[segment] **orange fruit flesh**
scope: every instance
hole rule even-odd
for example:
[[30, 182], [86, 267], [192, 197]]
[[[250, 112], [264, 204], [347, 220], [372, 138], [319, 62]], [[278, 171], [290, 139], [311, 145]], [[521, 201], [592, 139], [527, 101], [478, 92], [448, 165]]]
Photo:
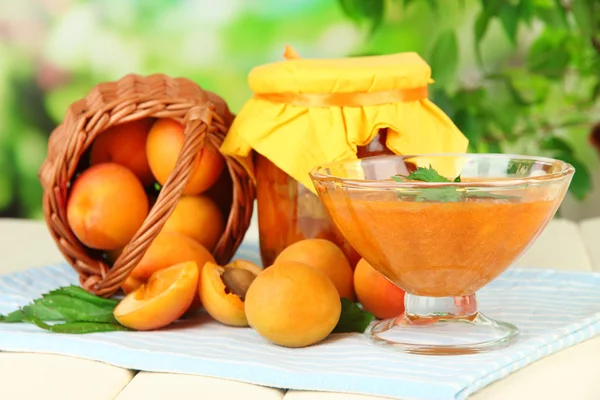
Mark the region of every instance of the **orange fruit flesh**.
[[190, 306], [197, 293], [199, 274], [198, 268], [195, 262], [184, 262], [155, 272], [147, 282], [125, 297], [117, 306], [114, 311], [115, 318], [124, 326], [137, 330], [148, 330], [157, 329], [168, 325], [181, 317]]

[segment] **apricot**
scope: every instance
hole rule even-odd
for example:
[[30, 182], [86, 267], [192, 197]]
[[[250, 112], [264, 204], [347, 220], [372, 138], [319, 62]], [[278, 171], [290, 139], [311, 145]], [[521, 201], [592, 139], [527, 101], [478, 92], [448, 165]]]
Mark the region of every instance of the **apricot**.
[[140, 330], [151, 330], [160, 328], [170, 324], [180, 318], [186, 311], [196, 296], [199, 278], [198, 267], [195, 262], [184, 262], [155, 272], [147, 282], [125, 297], [115, 308], [114, 315], [119, 323], [131, 329]]
[[70, 191], [67, 206], [67, 220], [75, 236], [85, 245], [91, 248], [103, 250], [114, 250], [127, 244], [142, 224], [149, 211], [148, 200], [142, 185], [134, 173], [125, 167], [115, 163], [105, 163], [92, 166], [75, 179]]
[[162, 230], [164, 232], [178, 232], [187, 235], [201, 244], [207, 249], [212, 251], [223, 233], [225, 226], [224, 218], [218, 206], [208, 197], [201, 195], [199, 196], [184, 196], [178, 202], [174, 210], [167, 220]]
[[335, 286], [324, 272], [299, 262], [281, 261], [266, 269], [254, 279], [246, 294], [245, 301], [245, 311], [249, 325], [262, 336], [273, 343], [287, 347], [304, 347], [320, 342], [330, 334], [338, 323], [341, 313], [341, 302]]
[[232, 326], [248, 326], [248, 322], [245, 314], [245, 307], [244, 302], [247, 291], [256, 277], [262, 272], [262, 268], [249, 261], [237, 260], [223, 267], [211, 262], [207, 262], [202, 270], [200, 288], [200, 297], [202, 304], [207, 312], [216, 320], [224, 324]]
[[335, 286], [339, 292], [339, 296], [353, 300], [355, 296], [353, 285], [353, 270], [346, 257], [343, 251], [332, 242], [324, 239], [305, 239], [294, 243], [285, 248], [277, 257], [274, 264], [284, 261], [291, 261], [303, 263], [320, 270], [325, 273]]
[[[184, 126], [173, 119], [159, 119], [152, 127], [147, 139], [146, 148], [150, 168], [155, 178], [160, 184], [164, 185], [175, 166], [184, 142]], [[197, 195], [209, 189], [218, 179], [224, 169], [224, 158], [216, 148], [207, 142], [203, 149], [199, 152], [189, 180], [184, 190], [184, 195]]]
[[357, 264], [354, 273], [354, 286], [358, 300], [366, 310], [370, 312], [379, 319], [384, 319], [396, 317], [402, 314], [405, 308], [404, 303], [405, 292], [390, 281], [383, 275], [375, 269], [365, 260], [361, 259]]
[[[200, 277], [202, 267], [208, 262], [214, 262], [215, 261], [211, 253], [203, 246], [189, 237], [180, 233], [174, 232], [160, 232], [152, 242], [148, 248], [140, 261], [121, 285], [121, 287], [125, 293], [130, 293], [146, 282], [155, 273], [172, 265], [184, 262], [194, 261], [198, 268]], [[199, 297], [197, 302], [199, 305]]]
[[101, 133], [95, 140], [91, 147], [90, 158], [91, 165], [107, 162], [113, 162], [126, 167], [132, 171], [138, 178], [144, 186], [149, 186], [154, 182], [154, 178], [149, 166], [146, 153], [146, 143], [148, 134], [153, 122], [151, 118], [146, 118], [125, 123], [114, 126]]

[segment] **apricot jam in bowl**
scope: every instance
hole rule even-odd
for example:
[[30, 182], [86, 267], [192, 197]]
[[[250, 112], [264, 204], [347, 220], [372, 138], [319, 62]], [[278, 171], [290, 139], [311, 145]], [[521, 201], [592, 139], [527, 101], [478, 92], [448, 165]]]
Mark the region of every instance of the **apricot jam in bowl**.
[[575, 170], [568, 163], [548, 158], [498, 154], [436, 154], [409, 156], [388, 155], [327, 164], [313, 169], [310, 174], [320, 200], [345, 238], [363, 258], [394, 284], [406, 291], [405, 312], [400, 316], [372, 324], [367, 333], [372, 342], [414, 354], [467, 354], [499, 349], [513, 343], [518, 337], [518, 328], [507, 322], [493, 320], [478, 311], [476, 293], [499, 275], [519, 258], [536, 239], [553, 217], [562, 202]]

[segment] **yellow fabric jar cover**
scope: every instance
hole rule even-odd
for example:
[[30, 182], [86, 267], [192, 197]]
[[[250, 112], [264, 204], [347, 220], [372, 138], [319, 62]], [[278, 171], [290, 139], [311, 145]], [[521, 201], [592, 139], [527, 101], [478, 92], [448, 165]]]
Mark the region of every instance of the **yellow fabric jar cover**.
[[458, 153], [467, 151], [468, 141], [446, 114], [427, 98], [427, 87], [431, 81], [431, 68], [417, 53], [400, 53], [391, 55], [335, 59], [291, 59], [256, 67], [249, 73], [249, 84], [255, 95], [241, 108], [220, 150], [226, 155], [248, 157], [253, 149], [267, 158], [282, 170], [314, 192], [308, 173], [315, 167], [328, 162], [356, 159], [357, 146], [367, 145], [377, 135], [380, 128], [388, 128], [387, 147], [397, 154]]

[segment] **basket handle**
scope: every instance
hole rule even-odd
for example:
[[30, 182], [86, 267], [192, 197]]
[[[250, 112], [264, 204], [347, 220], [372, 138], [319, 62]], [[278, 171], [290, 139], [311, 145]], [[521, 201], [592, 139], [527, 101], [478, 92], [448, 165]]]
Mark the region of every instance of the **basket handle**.
[[88, 290], [100, 296], [109, 297], [119, 289], [120, 285], [129, 275], [139, 262], [154, 239], [158, 235], [177, 204], [189, 179], [199, 153], [204, 147], [207, 135], [214, 120], [222, 123], [220, 116], [214, 112], [214, 106], [208, 102], [191, 107], [185, 117], [184, 140], [182, 149], [178, 156], [175, 167], [162, 188], [155, 203], [141, 226], [123, 250], [106, 276], [101, 279], [93, 276], [81, 284]]

